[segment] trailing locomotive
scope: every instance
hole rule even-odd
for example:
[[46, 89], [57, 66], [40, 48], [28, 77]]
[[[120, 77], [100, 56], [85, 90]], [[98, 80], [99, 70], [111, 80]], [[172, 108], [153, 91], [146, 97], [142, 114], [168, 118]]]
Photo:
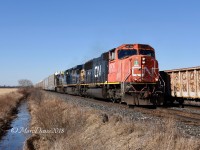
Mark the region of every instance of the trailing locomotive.
[[54, 74], [37, 84], [39, 86], [47, 90], [52, 90], [65, 93], [77, 95], [94, 97], [98, 98], [109, 99], [115, 102], [124, 102], [130, 105], [147, 105], [151, 104], [155, 105], [163, 103], [163, 93], [162, 89], [164, 82], [159, 77], [159, 71], [158, 62], [156, 59], [154, 50], [151, 46], [143, 44], [124, 44], [116, 48], [110, 50], [104, 53], [99, 57], [88, 61], [84, 64], [79, 65], [64, 71], [64, 72]]

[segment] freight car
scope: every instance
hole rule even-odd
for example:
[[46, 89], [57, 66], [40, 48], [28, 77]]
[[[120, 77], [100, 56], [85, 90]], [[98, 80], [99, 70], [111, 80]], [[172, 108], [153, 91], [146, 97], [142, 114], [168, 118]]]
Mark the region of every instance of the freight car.
[[178, 103], [183, 104], [185, 99], [186, 100], [200, 101], [200, 66], [198, 67], [194, 67], [177, 69], [161, 71], [160, 74], [165, 83], [165, 91], [164, 89], [165, 97], [165, 101], [169, 101], [172, 103], [175, 101], [180, 102]]
[[44, 90], [55, 91], [57, 83], [56, 85], [56, 77], [54, 73], [53, 75], [51, 75], [43, 80], [43, 88]]
[[[104, 53], [99, 57], [91, 60], [81, 65], [76, 66], [54, 76], [54, 85], [51, 89], [55, 88], [56, 91], [61, 92], [78, 95], [87, 96], [112, 100], [114, 102], [124, 102], [130, 105], [147, 105], [151, 104], [155, 105], [163, 103], [163, 92], [162, 88], [164, 83], [159, 76], [159, 70], [158, 63], [155, 56], [155, 51], [151, 46], [144, 44], [124, 44], [116, 48], [110, 50]], [[44, 80], [45, 86], [46, 90], [46, 83], [50, 83]], [[51, 85], [53, 82], [53, 77], [52, 80]]]

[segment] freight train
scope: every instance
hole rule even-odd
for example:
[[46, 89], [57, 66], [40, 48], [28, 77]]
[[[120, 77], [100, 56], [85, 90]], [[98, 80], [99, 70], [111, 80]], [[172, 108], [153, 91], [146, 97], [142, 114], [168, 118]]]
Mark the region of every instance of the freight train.
[[186, 99], [200, 102], [200, 67], [195, 67], [178, 69], [159, 71], [158, 61], [156, 60], [155, 51], [150, 45], [144, 44], [123, 44], [104, 53], [99, 57], [90, 60], [85, 63], [55, 74], [51, 75], [35, 85], [38, 87], [47, 90], [70, 94], [111, 100], [113, 102], [124, 102], [130, 105], [155, 105], [155, 106], [163, 104], [172, 103], [176, 100], [181, 106]]
[[58, 73], [56, 73], [39, 82], [36, 86], [41, 88], [45, 90], [49, 90], [59, 92], [76, 95], [86, 96], [104, 99], [108, 99], [114, 102], [124, 102], [130, 105], [159, 105], [163, 103], [163, 90], [164, 84], [163, 80], [159, 77], [159, 70], [158, 61], [156, 60], [155, 51], [150, 45], [144, 44], [123, 44], [104, 53], [99, 57], [90, 60], [82, 64]]

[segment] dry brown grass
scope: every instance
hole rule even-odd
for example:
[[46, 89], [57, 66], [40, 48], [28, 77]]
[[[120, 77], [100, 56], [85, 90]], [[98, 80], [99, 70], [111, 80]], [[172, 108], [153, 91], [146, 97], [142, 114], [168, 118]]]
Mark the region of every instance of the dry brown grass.
[[150, 137], [147, 141], [146, 139], [146, 146], [144, 146], [144, 149], [148, 149], [151, 150], [157, 148], [157, 149], [168, 150], [175, 150], [173, 149], [180, 150], [186, 150], [184, 149], [191, 150], [198, 150], [200, 147], [200, 140], [196, 138], [187, 138], [182, 135], [177, 129], [175, 126], [175, 120], [172, 118], [164, 120], [164, 124], [160, 124], [156, 126], [151, 127], [150, 130], [151, 130], [150, 135], [151, 139]]
[[0, 107], [1, 105], [0, 113], [0, 117], [1, 119], [5, 118], [5, 116], [9, 115], [10, 112], [11, 114], [11, 110], [16, 107], [17, 104], [22, 97], [22, 95], [16, 92], [13, 92], [8, 94], [2, 95], [0, 97]]
[[19, 89], [15, 88], [0, 88], [0, 96], [3, 95], [13, 92], [15, 92]]
[[5, 131], [3, 130], [6, 130], [7, 125], [12, 118], [13, 114], [13, 111], [16, 109], [17, 105], [17, 104], [23, 96], [23, 95], [19, 94], [21, 93], [15, 92], [10, 92], [12, 93], [1, 95], [0, 98], [0, 108], [1, 106], [0, 113], [0, 137]]
[[[78, 131], [82, 129], [82, 128], [85, 124], [87, 118], [85, 113], [80, 109], [76, 109], [74, 105], [66, 105], [66, 103], [60, 100], [57, 100], [53, 98], [47, 97], [43, 95], [39, 92], [37, 90], [33, 92], [34, 96], [33, 95], [30, 97], [31, 101], [29, 103], [30, 112], [32, 117], [31, 126], [32, 126], [32, 130], [41, 128], [40, 129], [43, 131], [52, 131], [55, 133], [46, 133], [48, 134], [40, 133], [39, 129], [37, 134], [41, 135], [40, 136], [39, 144], [34, 145], [38, 148], [41, 147], [51, 148], [50, 147], [55, 141], [64, 137], [67, 137], [72, 134], [75, 130]], [[41, 100], [42, 97], [45, 100]], [[73, 117], [76, 116], [76, 119]]]
[[[45, 133], [38, 133], [32, 136], [32, 144], [28, 143], [34, 148], [44, 150], [42, 149], [61, 150], [65, 149], [72, 150], [86, 149], [95, 150], [116, 150], [129, 149], [152, 150], [156, 149], [163, 150], [172, 150], [176, 149], [180, 150], [187, 149], [187, 150], [200, 149], [199, 144], [199, 139], [185, 138], [176, 130], [175, 126], [175, 122], [173, 119], [169, 119], [165, 120], [162, 124], [146, 122], [147, 121], [140, 121], [134, 122], [120, 116], [109, 114], [102, 113], [102, 112], [69, 104], [53, 97], [49, 97], [48, 95], [44, 95], [40, 93], [36, 93], [36, 96], [32, 95], [33, 100], [29, 102], [30, 110], [32, 118], [31, 125], [33, 130], [38, 127], [44, 130], [53, 129], [57, 128], [60, 129], [64, 129], [64, 133]], [[38, 97], [41, 100], [37, 100]]]

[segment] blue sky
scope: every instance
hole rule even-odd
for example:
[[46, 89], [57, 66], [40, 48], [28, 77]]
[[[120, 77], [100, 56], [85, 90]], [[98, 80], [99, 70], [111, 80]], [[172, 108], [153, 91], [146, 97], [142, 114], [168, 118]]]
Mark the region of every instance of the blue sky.
[[0, 85], [17, 85], [19, 79], [30, 79], [35, 83], [49, 75], [57, 71], [64, 70], [86, 61], [94, 57], [98, 57], [101, 53], [125, 43], [140, 43], [149, 44], [156, 49], [156, 56], [159, 62], [160, 70], [188, 67], [199, 66], [200, 48], [199, 49], [200, 39], [200, 1], [196, 0], [165, 0], [167, 1], [153, 0], [150, 1], [144, 0], [70, 0], [0, 0], [0, 7]]

